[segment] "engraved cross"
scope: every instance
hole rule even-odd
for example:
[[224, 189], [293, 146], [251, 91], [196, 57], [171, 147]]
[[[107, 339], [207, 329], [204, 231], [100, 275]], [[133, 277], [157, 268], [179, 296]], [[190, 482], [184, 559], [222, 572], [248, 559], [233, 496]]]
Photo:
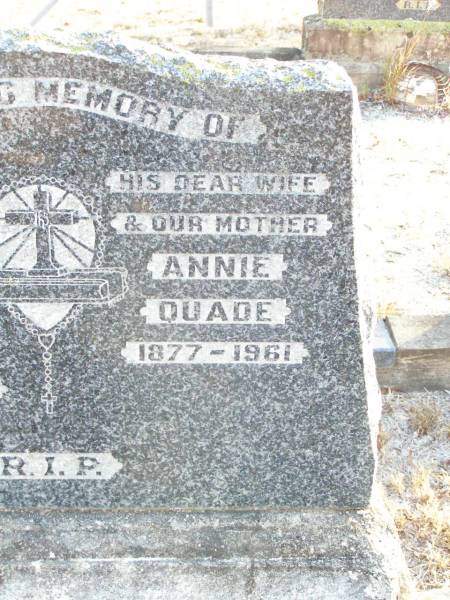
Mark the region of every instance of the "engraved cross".
[[53, 236], [52, 235], [52, 227], [60, 225], [71, 225], [76, 223], [80, 220], [80, 216], [76, 210], [66, 209], [57, 209], [60, 203], [67, 193], [53, 206], [50, 192], [43, 190], [39, 185], [33, 196], [34, 207], [30, 207], [26, 210], [13, 210], [5, 212], [5, 223], [13, 225], [19, 225], [32, 226], [36, 233], [36, 241], [37, 259], [33, 268], [28, 273], [32, 275], [46, 275], [61, 271], [61, 267], [58, 263], [55, 257]]

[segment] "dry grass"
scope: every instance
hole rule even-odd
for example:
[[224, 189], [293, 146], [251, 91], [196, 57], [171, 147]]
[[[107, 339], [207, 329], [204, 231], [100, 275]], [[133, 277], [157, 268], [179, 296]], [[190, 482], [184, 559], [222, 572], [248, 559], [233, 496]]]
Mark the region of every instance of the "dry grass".
[[402, 311], [398, 305], [394, 302], [390, 302], [383, 304], [378, 304], [377, 309], [377, 316], [380, 320], [386, 318], [390, 316], [394, 316], [402, 314]]
[[426, 402], [423, 402], [411, 407], [409, 412], [410, 416], [410, 424], [414, 431], [420, 436], [428, 435], [436, 429], [442, 416], [442, 413], [438, 405], [433, 401]]
[[407, 76], [412, 74], [411, 67], [407, 66], [411, 59], [417, 43], [416, 38], [410, 38], [405, 42], [404, 46], [396, 50], [386, 65], [384, 85], [384, 94], [386, 101], [390, 104], [395, 104], [398, 91], [399, 82]]
[[[450, 409], [449, 392], [427, 393], [389, 396], [383, 398], [384, 411], [380, 430], [389, 434], [380, 452], [381, 474], [384, 481], [389, 506], [399, 533], [405, 557], [418, 590], [444, 590], [449, 581], [450, 562], [450, 476], [448, 472], [450, 447], [448, 442]], [[436, 598], [441, 598], [439, 591]]]
[[423, 589], [445, 585], [450, 568], [450, 523], [448, 511], [448, 496], [449, 476], [441, 472], [434, 472], [419, 466], [408, 479], [400, 475], [393, 476], [388, 484], [389, 491], [397, 496], [398, 502], [393, 501], [391, 508], [394, 513], [394, 520], [403, 544], [410, 558], [410, 564], [419, 587]]
[[403, 495], [405, 491], [405, 487], [404, 474], [402, 473], [394, 473], [390, 478], [387, 484], [388, 488], [399, 496]]
[[380, 429], [377, 438], [377, 448], [378, 450], [383, 457], [385, 449], [385, 448], [390, 438], [390, 434], [384, 430]]

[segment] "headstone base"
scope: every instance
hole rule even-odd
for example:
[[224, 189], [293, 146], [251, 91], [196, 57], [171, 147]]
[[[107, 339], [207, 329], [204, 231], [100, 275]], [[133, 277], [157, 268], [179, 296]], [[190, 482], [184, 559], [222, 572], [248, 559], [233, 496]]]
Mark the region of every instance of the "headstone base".
[[122, 600], [183, 600], [257, 600], [327, 600], [348, 599], [393, 600], [401, 597], [404, 564], [397, 539], [381, 514], [373, 509], [364, 511], [248, 511], [222, 512], [75, 511], [3, 512], [1, 518], [1, 594], [2, 600]]
[[412, 60], [426, 63], [447, 73], [450, 60], [450, 23], [388, 20], [326, 19], [313, 15], [305, 18], [303, 22], [303, 47], [305, 59], [327, 59], [335, 61], [346, 69], [359, 91], [363, 95], [383, 85], [387, 62], [398, 48], [402, 47], [412, 35], [416, 41]]

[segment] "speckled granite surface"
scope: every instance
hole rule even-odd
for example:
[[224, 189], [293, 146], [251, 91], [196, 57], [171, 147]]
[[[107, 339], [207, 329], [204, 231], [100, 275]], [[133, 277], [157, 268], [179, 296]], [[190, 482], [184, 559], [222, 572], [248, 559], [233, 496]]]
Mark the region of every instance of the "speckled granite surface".
[[[282, 65], [274, 62], [199, 57], [90, 35], [64, 42], [5, 32], [0, 39], [1, 214], [0, 227], [0, 350], [2, 397], [0, 501], [3, 507], [291, 508], [304, 507], [363, 507], [369, 503], [374, 464], [371, 446], [367, 397], [376, 388], [364, 369], [361, 324], [354, 259], [352, 214], [353, 106], [352, 87], [343, 69], [323, 61]], [[365, 369], [372, 374], [371, 357]]]

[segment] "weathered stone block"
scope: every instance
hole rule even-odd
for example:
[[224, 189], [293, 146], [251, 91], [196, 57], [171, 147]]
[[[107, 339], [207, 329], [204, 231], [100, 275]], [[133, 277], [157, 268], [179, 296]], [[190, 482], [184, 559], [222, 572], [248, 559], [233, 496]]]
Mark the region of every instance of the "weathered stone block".
[[366, 93], [369, 89], [378, 88], [383, 85], [386, 65], [396, 51], [404, 47], [412, 37], [416, 41], [411, 59], [429, 64], [446, 72], [450, 58], [450, 23], [404, 20], [385, 20], [321, 18], [317, 16], [309, 16], [304, 19], [302, 32], [303, 38], [302, 44], [306, 60], [321, 59], [334, 60], [346, 69], [355, 84], [362, 93]]

